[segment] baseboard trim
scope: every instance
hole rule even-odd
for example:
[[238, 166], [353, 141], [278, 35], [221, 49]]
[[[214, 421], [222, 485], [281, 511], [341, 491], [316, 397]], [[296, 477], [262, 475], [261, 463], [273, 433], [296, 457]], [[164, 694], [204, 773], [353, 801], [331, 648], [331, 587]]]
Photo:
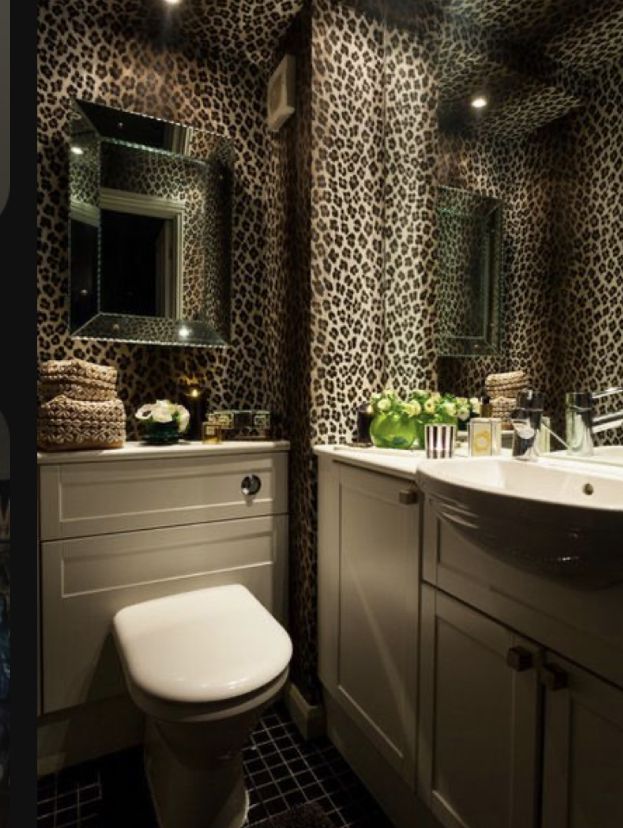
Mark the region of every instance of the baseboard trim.
[[288, 682], [284, 694], [284, 700], [289, 713], [295, 725], [304, 739], [310, 741], [322, 738], [326, 735], [326, 724], [324, 707], [320, 704], [314, 705], [308, 703], [299, 689], [294, 683]]
[[127, 696], [98, 701], [46, 715], [38, 719], [38, 747], [37, 770], [39, 776], [57, 772], [69, 766], [75, 765], [135, 746], [140, 745], [143, 741], [145, 722], [141, 713]]

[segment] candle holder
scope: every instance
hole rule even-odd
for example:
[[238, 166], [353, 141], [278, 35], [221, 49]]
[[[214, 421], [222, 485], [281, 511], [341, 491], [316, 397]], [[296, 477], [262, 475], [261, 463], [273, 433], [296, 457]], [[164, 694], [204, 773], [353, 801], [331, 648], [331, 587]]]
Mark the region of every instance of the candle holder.
[[196, 440], [202, 440], [203, 407], [206, 393], [205, 389], [203, 389], [196, 383], [185, 381], [180, 386], [180, 392], [184, 396], [186, 403], [191, 415], [191, 419], [188, 434], [189, 439]]

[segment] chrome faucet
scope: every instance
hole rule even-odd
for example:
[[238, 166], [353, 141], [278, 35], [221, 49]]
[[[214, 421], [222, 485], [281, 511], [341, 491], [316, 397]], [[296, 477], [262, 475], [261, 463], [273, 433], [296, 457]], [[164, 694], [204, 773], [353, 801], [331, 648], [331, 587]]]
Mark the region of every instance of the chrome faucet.
[[594, 452], [594, 435], [603, 431], [623, 426], [623, 410], [599, 416], [594, 415], [595, 403], [604, 398], [616, 395], [623, 394], [623, 387], [612, 387], [602, 392], [595, 393], [585, 392], [572, 392], [565, 395], [566, 423], [566, 441], [569, 454], [580, 456], [591, 456]]
[[513, 438], [512, 454], [514, 458], [521, 460], [538, 460], [538, 437], [542, 425], [543, 407], [543, 395], [531, 389], [526, 389], [518, 394], [516, 401], [516, 407], [511, 414], [511, 419], [514, 431]]

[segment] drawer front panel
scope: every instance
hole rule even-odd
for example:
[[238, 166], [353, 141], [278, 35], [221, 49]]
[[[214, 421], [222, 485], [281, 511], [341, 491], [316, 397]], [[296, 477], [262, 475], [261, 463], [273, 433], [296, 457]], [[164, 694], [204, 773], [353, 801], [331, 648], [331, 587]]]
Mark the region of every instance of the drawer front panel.
[[[41, 536], [43, 541], [64, 538], [80, 537], [153, 528], [283, 513], [287, 513], [287, 454], [283, 453], [255, 454], [244, 458], [237, 456], [214, 458], [169, 458], [166, 463], [158, 460], [111, 461], [104, 463], [80, 463], [44, 466], [40, 468]], [[262, 486], [254, 496], [245, 496], [241, 490], [243, 478], [256, 474]]]
[[230, 583], [243, 583], [282, 621], [285, 617], [287, 538], [287, 516], [277, 516], [121, 534], [111, 536], [47, 542], [41, 545], [43, 684], [43, 712], [47, 713], [123, 692], [124, 686], [111, 633], [112, 616], [122, 607], [170, 594]]
[[439, 519], [427, 497], [424, 514], [423, 551], [423, 580], [506, 624], [510, 627], [585, 666], [623, 688], [623, 627], [621, 621], [621, 607], [623, 600], [623, 585], [597, 590], [579, 590], [532, 574], [509, 564], [474, 544], [467, 541], [446, 521]]

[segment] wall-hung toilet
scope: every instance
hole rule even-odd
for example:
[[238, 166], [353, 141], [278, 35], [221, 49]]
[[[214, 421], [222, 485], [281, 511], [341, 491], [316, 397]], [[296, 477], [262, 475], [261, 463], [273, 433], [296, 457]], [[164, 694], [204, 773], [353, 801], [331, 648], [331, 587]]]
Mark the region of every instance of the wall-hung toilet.
[[286, 681], [293, 647], [287, 632], [243, 585], [227, 585], [187, 592], [128, 606], [115, 614], [113, 628], [130, 695], [147, 717], [145, 765], [160, 828], [239, 828], [245, 821], [248, 805], [242, 770], [242, 748], [264, 707], [274, 700]]

